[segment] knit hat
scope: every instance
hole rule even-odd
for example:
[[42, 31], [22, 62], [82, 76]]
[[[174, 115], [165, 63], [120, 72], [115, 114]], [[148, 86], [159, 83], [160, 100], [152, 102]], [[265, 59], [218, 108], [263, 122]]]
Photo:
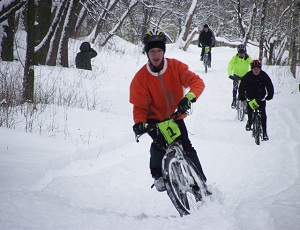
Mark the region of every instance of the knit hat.
[[205, 24], [203, 28], [209, 28], [208, 25], [209, 24]]
[[151, 42], [145, 45], [145, 50], [148, 55], [149, 50], [153, 48], [159, 48], [163, 50], [165, 53], [166, 47], [166, 46], [165, 42], [161, 41], [155, 41]]

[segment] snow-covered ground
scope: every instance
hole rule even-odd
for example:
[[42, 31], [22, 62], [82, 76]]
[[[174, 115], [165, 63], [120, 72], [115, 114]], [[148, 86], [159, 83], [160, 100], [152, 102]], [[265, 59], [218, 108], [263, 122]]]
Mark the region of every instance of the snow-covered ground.
[[[92, 61], [93, 71], [78, 70], [74, 68], [36, 67], [37, 81], [47, 92], [53, 84], [61, 90], [57, 97], [63, 94], [77, 96], [77, 101], [89, 109], [52, 105], [34, 119], [32, 134], [24, 132], [25, 119], [20, 116], [17, 121], [15, 130], [0, 128], [0, 230], [29, 229], [45, 230], [56, 229], [70, 230], [97, 229], [114, 229], [127, 230], [153, 229], [254, 230], [300, 230], [300, 179], [299, 175], [300, 163], [300, 95], [297, 81], [291, 77], [288, 67], [262, 67], [272, 78], [275, 89], [275, 98], [267, 103], [268, 127], [269, 140], [256, 146], [250, 132], [245, 131], [245, 123], [237, 120], [236, 111], [230, 108], [232, 87], [232, 82], [227, 75], [227, 64], [237, 50], [231, 48], [217, 47], [212, 50], [212, 67], [206, 74], [199, 59], [200, 49], [192, 44], [186, 53], [177, 49], [171, 44], [167, 46], [166, 56], [176, 58], [188, 64], [190, 68], [202, 77], [206, 85], [205, 91], [193, 107], [193, 114], [186, 118], [191, 140], [197, 151], [214, 196], [205, 199], [201, 208], [192, 215], [181, 217], [173, 206], [166, 193], [160, 193], [150, 187], [153, 182], [148, 169], [150, 138], [145, 135], [136, 144], [132, 128], [132, 106], [128, 101], [130, 83], [135, 73], [147, 60], [146, 56], [141, 54], [141, 48], [118, 40], [115, 48], [118, 52], [106, 48], [96, 49], [99, 55]], [[71, 66], [80, 43], [71, 43], [70, 48]], [[250, 56], [257, 59], [257, 48], [248, 47]]]

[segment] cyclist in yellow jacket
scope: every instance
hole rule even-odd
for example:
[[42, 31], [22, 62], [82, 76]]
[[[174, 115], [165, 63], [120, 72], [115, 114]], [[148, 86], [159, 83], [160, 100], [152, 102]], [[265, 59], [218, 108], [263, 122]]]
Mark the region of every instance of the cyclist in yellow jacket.
[[237, 47], [237, 49], [238, 53], [232, 57], [232, 58], [229, 63], [228, 68], [228, 75], [231, 80], [233, 80], [233, 89], [232, 94], [233, 92], [233, 98], [231, 106], [233, 110], [234, 109], [236, 108], [236, 99], [238, 88], [238, 86], [242, 77], [251, 69], [250, 63], [254, 60], [247, 54], [245, 45], [241, 44]]

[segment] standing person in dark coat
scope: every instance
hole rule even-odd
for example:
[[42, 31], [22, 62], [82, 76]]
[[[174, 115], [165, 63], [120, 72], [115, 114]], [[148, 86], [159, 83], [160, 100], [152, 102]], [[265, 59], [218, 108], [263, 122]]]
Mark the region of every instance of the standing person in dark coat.
[[[273, 99], [274, 91], [273, 83], [267, 73], [261, 70], [262, 65], [259, 60], [253, 60], [251, 64], [251, 68], [252, 70], [247, 73], [241, 80], [239, 88], [239, 97], [238, 95], [239, 100], [245, 101], [247, 99], [250, 101], [254, 99], [266, 99], [264, 100], [258, 100], [257, 103], [261, 112], [262, 118], [263, 140], [269, 140], [267, 133], [267, 125], [266, 104], [266, 100], [270, 100]], [[248, 120], [246, 126], [246, 130], [249, 131], [251, 130], [253, 110], [248, 103], [247, 109], [248, 113]]]
[[203, 58], [205, 50], [205, 46], [209, 46], [210, 48], [210, 50], [208, 54], [208, 66], [211, 67], [211, 47], [214, 47], [215, 45], [215, 36], [213, 32], [208, 26], [206, 23], [203, 28], [204, 29], [200, 31], [198, 39], [198, 47], [202, 47], [201, 56], [201, 61], [203, 61]]
[[97, 52], [92, 48], [91, 47], [89, 42], [83, 42], [80, 47], [80, 51], [81, 52], [77, 53], [75, 60], [76, 64], [76, 68], [81, 69], [92, 70], [91, 61], [91, 59], [97, 56]]

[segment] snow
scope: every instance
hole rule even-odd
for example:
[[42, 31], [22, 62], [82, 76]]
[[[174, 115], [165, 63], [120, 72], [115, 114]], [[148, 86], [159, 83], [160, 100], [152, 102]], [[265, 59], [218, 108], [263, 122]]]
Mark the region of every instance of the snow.
[[[190, 68], [202, 77], [206, 85], [205, 91], [193, 107], [193, 113], [186, 120], [191, 140], [197, 151], [208, 180], [208, 185], [213, 193], [212, 197], [205, 199], [201, 208], [192, 215], [180, 217], [167, 195], [150, 188], [153, 182], [149, 170], [149, 148], [151, 141], [147, 135], [140, 138], [140, 142], [136, 143], [132, 129], [132, 105], [128, 103], [129, 85], [133, 76], [146, 61], [146, 56], [141, 54], [141, 47], [131, 45], [115, 37], [115, 41], [104, 48], [95, 47], [99, 55], [92, 61], [93, 71], [89, 71], [56, 67], [36, 67], [37, 81], [47, 93], [54, 84], [56, 88], [56, 99], [64, 91], [66, 96], [75, 95], [81, 99], [68, 106], [51, 105], [35, 119], [32, 133], [24, 132], [25, 120], [21, 116], [16, 118], [16, 130], [0, 128], [0, 229], [43, 229], [81, 229], [176, 229], [231, 230], [235, 229], [252, 230], [293, 230], [300, 229], [300, 179], [299, 175], [300, 157], [300, 96], [298, 87], [299, 81], [292, 78], [288, 67], [272, 66], [262, 66], [272, 79], [275, 89], [275, 98], [267, 103], [269, 141], [256, 146], [250, 132], [245, 131], [245, 121], [238, 121], [236, 111], [230, 108], [232, 87], [232, 81], [227, 78], [227, 63], [236, 52], [234, 48], [216, 47], [212, 50], [212, 67], [206, 74], [199, 58], [200, 49], [192, 44], [186, 52], [174, 48], [174, 44], [167, 44], [166, 57], [174, 57], [188, 64]], [[70, 64], [74, 67], [74, 58], [81, 42], [72, 41], [70, 45]], [[251, 46], [247, 49], [253, 58], [258, 58], [258, 50]], [[93, 98], [95, 107], [90, 106]], [[111, 50], [112, 43], [116, 51]]]

